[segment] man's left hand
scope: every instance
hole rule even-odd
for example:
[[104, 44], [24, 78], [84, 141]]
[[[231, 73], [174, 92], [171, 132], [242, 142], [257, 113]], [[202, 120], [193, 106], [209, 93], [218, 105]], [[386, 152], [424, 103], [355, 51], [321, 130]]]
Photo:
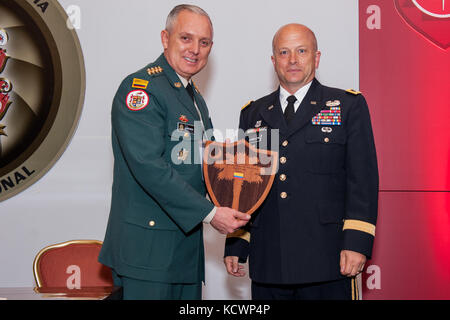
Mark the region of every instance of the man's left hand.
[[366, 256], [360, 253], [354, 251], [346, 250], [342, 250], [340, 256], [340, 271], [342, 275], [350, 277], [354, 277], [355, 276], [363, 271], [366, 260]]

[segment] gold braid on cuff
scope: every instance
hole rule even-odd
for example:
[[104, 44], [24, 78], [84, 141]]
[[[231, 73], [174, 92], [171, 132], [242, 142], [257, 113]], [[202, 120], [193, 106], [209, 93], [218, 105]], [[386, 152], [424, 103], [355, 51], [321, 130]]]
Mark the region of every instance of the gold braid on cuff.
[[250, 232], [247, 231], [243, 229], [239, 229], [234, 232], [227, 235], [227, 238], [240, 238], [248, 242], [250, 242]]
[[343, 228], [343, 230], [355, 230], [367, 233], [373, 236], [375, 236], [375, 229], [376, 229], [375, 225], [371, 224], [370, 223], [358, 220], [345, 220]]

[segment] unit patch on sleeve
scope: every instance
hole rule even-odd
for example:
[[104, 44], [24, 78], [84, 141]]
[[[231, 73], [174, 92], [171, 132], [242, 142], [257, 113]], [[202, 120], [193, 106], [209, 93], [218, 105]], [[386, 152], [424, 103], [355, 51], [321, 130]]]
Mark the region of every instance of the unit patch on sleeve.
[[135, 90], [130, 92], [129, 92], [126, 98], [126, 104], [128, 108], [129, 109], [133, 111], [138, 111], [143, 109], [148, 105], [149, 101], [150, 100], [148, 95], [145, 91], [141, 90]]

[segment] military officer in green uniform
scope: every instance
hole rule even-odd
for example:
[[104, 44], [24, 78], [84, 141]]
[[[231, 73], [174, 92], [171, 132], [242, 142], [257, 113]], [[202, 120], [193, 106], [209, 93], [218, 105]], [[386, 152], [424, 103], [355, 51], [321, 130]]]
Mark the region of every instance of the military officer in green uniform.
[[114, 99], [112, 109], [112, 141], [114, 157], [114, 173], [111, 209], [106, 233], [99, 261], [113, 269], [114, 283], [123, 287], [124, 299], [201, 299], [201, 286], [204, 279], [204, 256], [202, 222], [209, 223], [221, 233], [230, 233], [246, 224], [250, 216], [228, 208], [217, 208], [205, 197], [206, 191], [202, 177], [200, 148], [204, 140], [211, 139], [212, 124], [205, 102], [190, 78], [206, 66], [213, 42], [213, 30], [210, 18], [201, 8], [190, 5], [179, 5], [172, 10], [167, 18], [166, 29], [161, 32], [161, 36], [164, 52], [155, 62], [128, 76], [121, 84]]

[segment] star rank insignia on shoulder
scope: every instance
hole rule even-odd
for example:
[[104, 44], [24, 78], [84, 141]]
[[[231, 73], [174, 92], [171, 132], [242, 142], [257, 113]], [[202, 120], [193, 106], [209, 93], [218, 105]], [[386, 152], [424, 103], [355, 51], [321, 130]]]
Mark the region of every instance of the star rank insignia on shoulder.
[[163, 72], [163, 70], [160, 66], [156, 66], [154, 67], [149, 68], [148, 67], [147, 72], [150, 76], [157, 75]]
[[346, 92], [354, 95], [358, 95], [362, 93], [358, 91], [356, 91], [353, 89], [349, 89], [347, 90], [346, 91]]
[[245, 110], [245, 109], [251, 105], [251, 104], [255, 101], [251, 100], [241, 108], [241, 111]]

